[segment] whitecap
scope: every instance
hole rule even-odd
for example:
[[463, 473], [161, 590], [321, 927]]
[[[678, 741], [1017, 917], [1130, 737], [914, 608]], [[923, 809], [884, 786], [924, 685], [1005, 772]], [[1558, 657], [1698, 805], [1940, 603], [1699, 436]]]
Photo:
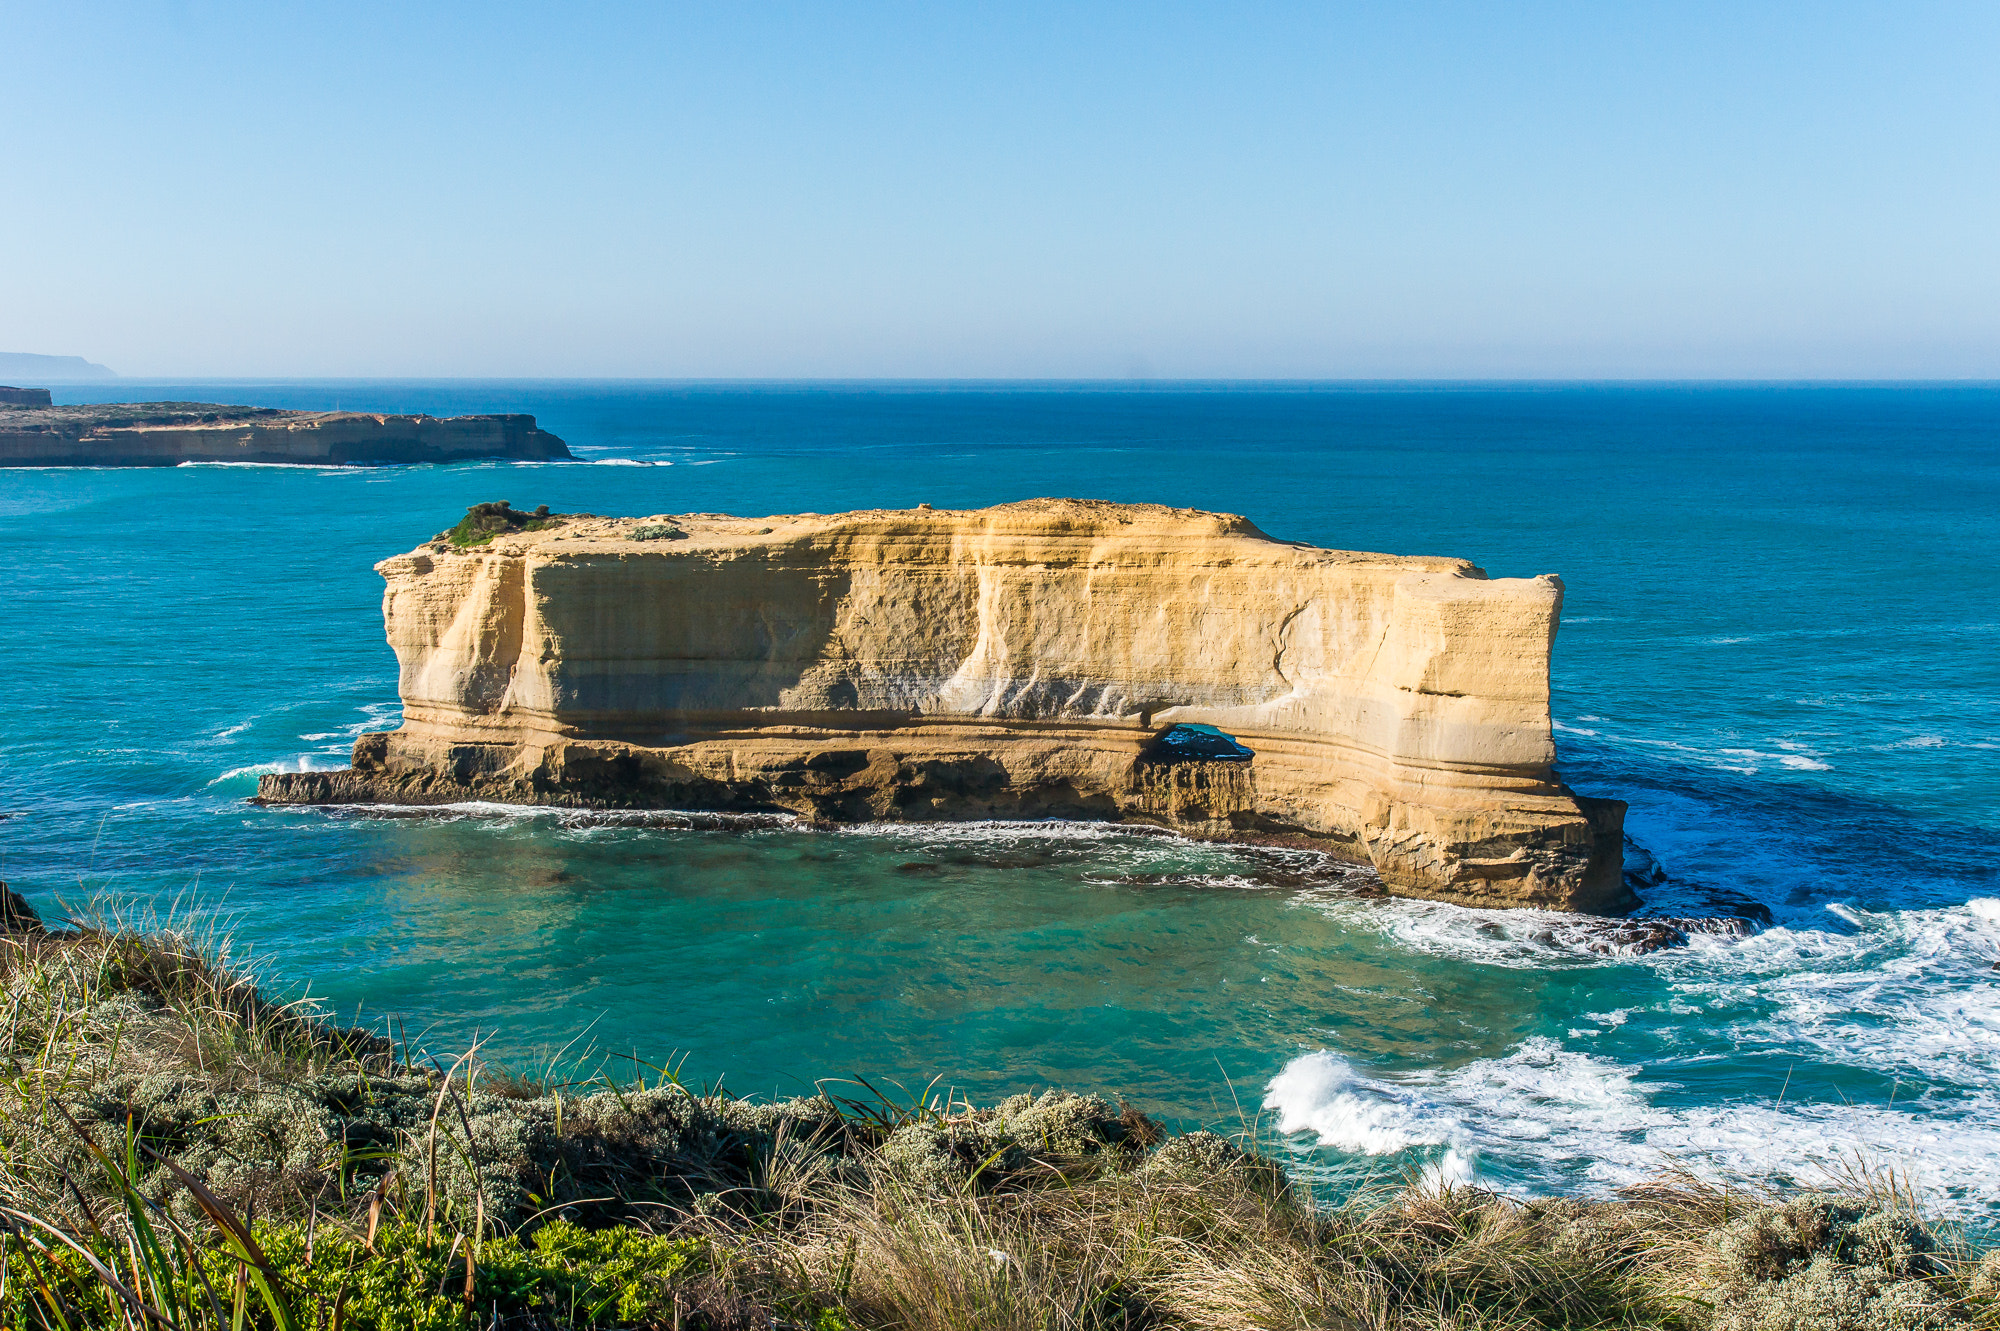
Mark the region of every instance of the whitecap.
[[300, 773], [324, 770], [313, 766], [313, 759], [316, 755], [308, 753], [280, 760], [242, 766], [225, 771], [205, 784], [210, 787], [238, 778], [275, 773]]
[[1283, 1134], [1314, 1133], [1318, 1145], [1350, 1153], [1377, 1155], [1397, 1153], [1418, 1145], [1442, 1145], [1450, 1138], [1454, 1126], [1421, 1096], [1360, 1077], [1349, 1062], [1331, 1051], [1323, 1050], [1291, 1060], [1267, 1085], [1263, 1108], [1276, 1112], [1275, 1130]]
[[1379, 1075], [1364, 1074], [1335, 1052], [1323, 1050], [1294, 1057], [1268, 1085], [1263, 1103], [1280, 1133], [1312, 1140], [1294, 1145], [1378, 1158], [1446, 1147], [1446, 1155], [1427, 1168], [1453, 1167], [1466, 1178], [1511, 1175], [1546, 1193], [1609, 1192], [1678, 1166], [1715, 1179], [1819, 1181], [1861, 1162], [1893, 1165], [1934, 1190], [1946, 1209], [1990, 1215], [2000, 1208], [2000, 1176], [1990, 1166], [2000, 1155], [2000, 1096], [1991, 1092], [1911, 1106], [1765, 1102], [1666, 1106], [1655, 1099], [1678, 1088], [1667, 1082], [1642, 1082], [1635, 1066], [1564, 1049], [1552, 1039], [1536, 1036], [1501, 1057], [1476, 1060], [1461, 1067]]

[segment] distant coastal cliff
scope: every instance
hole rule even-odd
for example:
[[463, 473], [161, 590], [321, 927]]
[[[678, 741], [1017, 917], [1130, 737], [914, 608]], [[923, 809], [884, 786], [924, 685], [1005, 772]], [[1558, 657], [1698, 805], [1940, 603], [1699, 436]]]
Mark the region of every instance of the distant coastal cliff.
[[500, 801], [562, 805], [793, 811], [819, 821], [1087, 818], [1147, 822], [1210, 837], [1292, 840], [1375, 866], [1392, 892], [1472, 903], [1611, 912], [1633, 904], [1622, 878], [1622, 802], [1576, 797], [1554, 775], [1547, 670], [1563, 592], [1556, 578], [1492, 579], [1466, 561], [1330, 551], [1271, 539], [1242, 517], [1146, 505], [1042, 499], [975, 511], [903, 510], [741, 519], [711, 515], [612, 520], [480, 505], [457, 530], [383, 563], [387, 634], [401, 661], [402, 729], [360, 737], [351, 771], [264, 776], [259, 798], [276, 803]]
[[337, 464], [434, 462], [483, 458], [530, 460], [566, 459], [572, 456], [562, 440], [539, 428], [531, 415], [481, 415], [446, 418], [349, 412], [309, 412], [198, 403], [169, 402], [78, 406], [0, 406], [0, 466], [171, 466], [186, 462]]
[[118, 377], [111, 369], [78, 356], [67, 356], [12, 352], [0, 352], [0, 381], [26, 382], [39, 384], [114, 379]]

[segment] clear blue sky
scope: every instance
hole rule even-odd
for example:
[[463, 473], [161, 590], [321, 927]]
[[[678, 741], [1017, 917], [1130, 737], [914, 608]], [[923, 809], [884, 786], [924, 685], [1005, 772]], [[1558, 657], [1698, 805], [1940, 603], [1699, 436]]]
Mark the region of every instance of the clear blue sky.
[[0, 350], [84, 355], [130, 375], [420, 375], [1180, 377], [2000, 377], [2000, 3], [1151, 4], [265, 4], [0, 2]]

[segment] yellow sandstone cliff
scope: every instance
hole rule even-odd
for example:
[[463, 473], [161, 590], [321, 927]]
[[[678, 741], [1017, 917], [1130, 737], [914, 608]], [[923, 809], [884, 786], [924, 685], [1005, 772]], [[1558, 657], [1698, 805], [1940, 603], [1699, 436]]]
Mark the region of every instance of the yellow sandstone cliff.
[[[1610, 912], [1632, 904], [1621, 875], [1623, 803], [1576, 797], [1554, 777], [1547, 671], [1563, 593], [1557, 578], [1491, 579], [1466, 561], [1341, 552], [1270, 539], [1242, 517], [1145, 505], [1039, 499], [977, 511], [906, 510], [775, 517], [581, 518], [462, 551], [441, 540], [383, 562], [386, 631], [400, 661], [403, 727], [357, 741], [352, 772], [265, 777], [259, 797], [271, 802], [494, 800], [588, 806], [788, 810], [827, 821], [1069, 817], [1151, 822], [1207, 837], [1292, 838], [1374, 866], [1392, 892], [1458, 901]], [[1179, 758], [1159, 737], [1185, 722], [1216, 726], [1255, 753], [1247, 762]]]

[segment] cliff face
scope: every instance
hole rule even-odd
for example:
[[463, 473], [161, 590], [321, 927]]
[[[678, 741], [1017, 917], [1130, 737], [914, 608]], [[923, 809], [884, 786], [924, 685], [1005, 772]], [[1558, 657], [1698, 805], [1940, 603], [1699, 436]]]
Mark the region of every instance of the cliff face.
[[541, 460], [571, 457], [562, 440], [538, 428], [530, 415], [489, 415], [448, 418], [344, 412], [301, 412], [195, 403], [143, 403], [0, 410], [0, 466], [169, 466], [192, 461], [322, 464], [432, 462], [479, 458]]
[[[1241, 517], [1162, 508], [1046, 499], [970, 512], [920, 510], [763, 518], [583, 519], [461, 553], [441, 541], [383, 562], [387, 635], [400, 660], [404, 727], [360, 738], [350, 773], [267, 776], [259, 795], [270, 802], [507, 800], [516, 802], [723, 809], [782, 808], [825, 820], [1075, 817], [1148, 821], [1207, 836], [1290, 836], [1376, 866], [1392, 891], [1468, 902], [1611, 911], [1631, 905], [1621, 874], [1622, 803], [1574, 797], [1553, 775], [1547, 667], [1563, 591], [1555, 577], [1491, 580], [1465, 561], [1337, 552], [1271, 540]], [[1252, 753], [1181, 742], [1188, 722], [1220, 728]]]

